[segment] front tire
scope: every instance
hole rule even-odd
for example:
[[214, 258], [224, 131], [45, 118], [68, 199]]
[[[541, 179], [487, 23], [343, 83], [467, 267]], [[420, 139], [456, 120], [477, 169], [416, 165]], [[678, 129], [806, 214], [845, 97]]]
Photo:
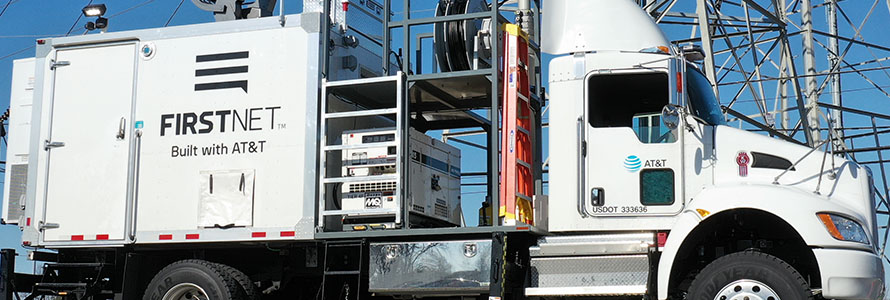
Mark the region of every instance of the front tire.
[[758, 300], [797, 300], [813, 298], [806, 282], [794, 268], [778, 258], [768, 254], [756, 251], [745, 251], [727, 255], [719, 258], [709, 264], [696, 276], [689, 289], [686, 298], [692, 300], [733, 300], [737, 299]]
[[216, 264], [207, 261], [194, 259], [174, 262], [163, 269], [153, 278], [146, 289], [143, 300], [242, 300], [241, 286]]

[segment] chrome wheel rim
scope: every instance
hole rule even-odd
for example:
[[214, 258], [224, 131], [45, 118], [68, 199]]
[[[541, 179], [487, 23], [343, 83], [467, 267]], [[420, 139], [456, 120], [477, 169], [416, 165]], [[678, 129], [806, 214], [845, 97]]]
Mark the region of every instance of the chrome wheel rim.
[[728, 284], [719, 291], [713, 300], [780, 300], [780, 299], [776, 292], [767, 285], [755, 280], [743, 279]]
[[192, 283], [180, 283], [169, 289], [165, 294], [161, 300], [209, 300], [209, 298], [204, 290], [200, 287]]

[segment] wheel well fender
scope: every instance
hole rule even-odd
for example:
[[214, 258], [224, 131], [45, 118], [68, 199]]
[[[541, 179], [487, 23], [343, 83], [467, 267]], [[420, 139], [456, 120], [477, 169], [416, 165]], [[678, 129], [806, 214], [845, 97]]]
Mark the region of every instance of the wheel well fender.
[[666, 299], [671, 293], [683, 288], [691, 280], [690, 276], [694, 275], [712, 261], [721, 256], [737, 252], [754, 249], [776, 256], [792, 266], [814, 286], [821, 285], [819, 269], [814, 253], [794, 227], [783, 219], [768, 211], [754, 208], [734, 208], [707, 215], [703, 218], [693, 210], [687, 210], [680, 218], [670, 233], [659, 263], [658, 274], [658, 299]]

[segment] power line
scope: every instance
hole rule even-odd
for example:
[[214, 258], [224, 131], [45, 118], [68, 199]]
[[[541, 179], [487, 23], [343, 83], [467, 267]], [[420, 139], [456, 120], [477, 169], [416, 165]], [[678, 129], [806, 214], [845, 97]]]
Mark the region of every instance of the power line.
[[[82, 13], [78, 13], [78, 15], [75, 21], [71, 26], [65, 35], [65, 36], [69, 36], [79, 22], [82, 16]], [[84, 7], [92, 4], [93, 0], [90, 0]]]
[[6, 4], [2, 10], [0, 10], [0, 17], [2, 17], [2, 16], [8, 8], [13, 1], [12, 0], [8, 0]]
[[118, 16], [123, 14], [140, 7], [150, 3], [154, 1], [155, 0], [148, 0], [133, 6], [129, 8], [119, 12], [108, 17], [110, 18]]
[[57, 34], [45, 34], [39, 35], [35, 34], [33, 35], [0, 35], [0, 39], [4, 39], [23, 38], [35, 38], [54, 37], [59, 37], [63, 35]]
[[9, 54], [4, 56], [0, 57], [0, 61], [9, 58], [13, 56], [31, 49], [35, 48], [34, 44], [30, 46], [26, 47]]
[[174, 17], [178, 12], [178, 11], [184, 2], [184, 0], [181, 0], [180, 2], [175, 9], [164, 25], [164, 27], [167, 27]]

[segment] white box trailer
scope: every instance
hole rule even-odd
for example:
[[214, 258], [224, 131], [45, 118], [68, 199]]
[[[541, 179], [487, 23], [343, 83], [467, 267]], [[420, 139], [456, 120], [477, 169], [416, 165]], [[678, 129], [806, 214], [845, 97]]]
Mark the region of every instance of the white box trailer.
[[314, 199], [318, 73], [318, 21], [305, 16], [288, 16], [284, 27], [274, 18], [248, 20], [237, 24], [202, 24], [173, 29], [156, 29], [49, 40], [38, 47], [36, 86], [40, 86], [33, 117], [34, 139], [46, 142], [32, 144], [29, 172], [35, 193], [29, 195], [34, 222], [25, 227], [38, 235], [26, 235], [34, 246], [109, 246], [136, 243], [175, 243], [185, 241], [255, 241], [313, 239], [314, 228]]

